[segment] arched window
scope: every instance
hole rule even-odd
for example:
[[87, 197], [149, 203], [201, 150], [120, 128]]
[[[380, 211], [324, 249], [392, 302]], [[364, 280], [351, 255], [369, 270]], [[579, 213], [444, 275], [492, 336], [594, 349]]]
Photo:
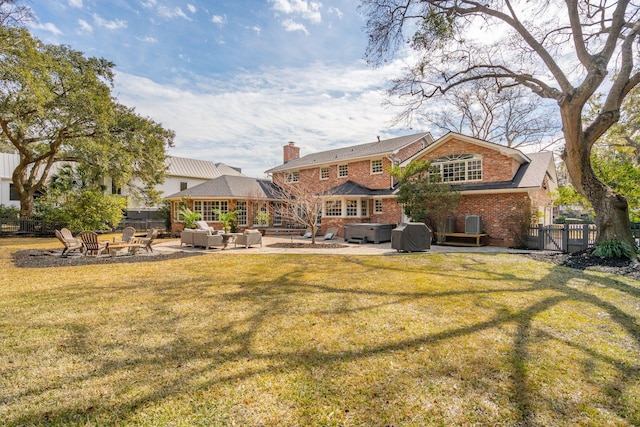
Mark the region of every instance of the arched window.
[[482, 157], [477, 154], [458, 154], [454, 155], [445, 156], [432, 160], [431, 163], [435, 170], [441, 177], [443, 182], [452, 183], [459, 182], [478, 181], [482, 180]]

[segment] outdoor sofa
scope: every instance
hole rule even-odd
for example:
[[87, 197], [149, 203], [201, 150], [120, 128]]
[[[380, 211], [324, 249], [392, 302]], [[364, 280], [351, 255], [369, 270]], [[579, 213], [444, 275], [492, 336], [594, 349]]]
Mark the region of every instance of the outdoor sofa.
[[195, 247], [203, 247], [206, 249], [213, 247], [224, 247], [223, 237], [215, 231], [194, 229], [186, 229], [181, 232], [181, 247], [183, 243]]

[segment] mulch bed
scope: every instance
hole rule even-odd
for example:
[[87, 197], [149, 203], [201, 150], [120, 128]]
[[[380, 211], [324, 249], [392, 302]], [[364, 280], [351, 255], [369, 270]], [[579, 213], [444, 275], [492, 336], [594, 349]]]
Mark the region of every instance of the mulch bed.
[[335, 249], [348, 247], [349, 246], [341, 244], [335, 243], [317, 243], [313, 244], [311, 243], [307, 243], [281, 242], [267, 245], [268, 247], [277, 248], [306, 249], [304, 248], [323, 249]]
[[177, 252], [169, 254], [139, 255], [134, 256], [126, 255], [118, 255], [114, 257], [106, 256], [89, 256], [85, 257], [79, 254], [73, 253], [65, 257], [60, 256], [61, 251], [57, 250], [42, 250], [30, 249], [19, 251], [13, 254], [13, 261], [16, 266], [22, 268], [34, 268], [59, 267], [81, 265], [104, 264], [129, 263], [159, 261], [171, 259], [177, 259], [202, 255], [201, 253], [197, 253]]
[[606, 273], [628, 276], [640, 281], [640, 262], [637, 260], [633, 261], [626, 258], [605, 258], [592, 255], [593, 248], [587, 250], [571, 254], [564, 254], [557, 252], [532, 252], [523, 256], [537, 260], [580, 270], [587, 270], [598, 271]]

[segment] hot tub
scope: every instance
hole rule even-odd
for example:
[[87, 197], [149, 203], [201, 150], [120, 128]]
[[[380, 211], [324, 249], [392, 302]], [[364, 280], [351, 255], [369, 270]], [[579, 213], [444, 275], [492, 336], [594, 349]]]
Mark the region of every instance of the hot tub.
[[391, 231], [397, 226], [394, 224], [368, 223], [352, 223], [350, 224], [345, 224], [344, 229], [344, 238], [346, 242], [352, 239], [366, 239], [367, 242], [372, 242], [376, 244], [391, 241]]

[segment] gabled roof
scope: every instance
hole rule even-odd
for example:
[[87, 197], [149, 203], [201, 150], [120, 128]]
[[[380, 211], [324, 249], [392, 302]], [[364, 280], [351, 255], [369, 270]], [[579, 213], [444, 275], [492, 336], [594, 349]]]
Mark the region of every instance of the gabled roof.
[[268, 173], [278, 172], [288, 170], [295, 170], [310, 167], [339, 162], [352, 161], [356, 159], [395, 154], [401, 149], [408, 145], [423, 139], [426, 146], [432, 143], [433, 139], [428, 132], [424, 132], [405, 136], [342, 148], [314, 153], [298, 158], [266, 171]]
[[243, 176], [243, 174], [238, 170], [222, 163], [214, 163], [209, 161], [180, 157], [168, 156], [166, 162], [167, 167], [166, 176], [174, 176], [195, 178], [208, 179], [212, 179], [217, 178], [223, 175], [230, 175]]
[[545, 176], [548, 175], [551, 181], [557, 183], [557, 178], [555, 175], [555, 166], [553, 163], [553, 152], [540, 152], [528, 155], [529, 162], [521, 165], [511, 181], [492, 182], [482, 183], [456, 184], [452, 185], [452, 189], [462, 192], [472, 191], [476, 192], [485, 191], [506, 190], [510, 189], [517, 190], [535, 189], [540, 188], [543, 183]]
[[165, 199], [180, 199], [185, 197], [202, 199], [205, 198], [215, 199], [220, 198], [242, 198], [271, 199], [275, 199], [275, 186], [270, 180], [253, 178], [245, 176], [231, 175], [224, 175], [217, 178], [210, 180], [174, 194], [165, 197]]
[[448, 133], [439, 138], [425, 148], [404, 161], [400, 165], [400, 167], [404, 167], [409, 163], [444, 144], [455, 138], [456, 139], [473, 144], [495, 150], [508, 157], [514, 158], [521, 163], [526, 163], [530, 160], [526, 155], [519, 150], [502, 145], [471, 137], [454, 132], [448, 132]]

